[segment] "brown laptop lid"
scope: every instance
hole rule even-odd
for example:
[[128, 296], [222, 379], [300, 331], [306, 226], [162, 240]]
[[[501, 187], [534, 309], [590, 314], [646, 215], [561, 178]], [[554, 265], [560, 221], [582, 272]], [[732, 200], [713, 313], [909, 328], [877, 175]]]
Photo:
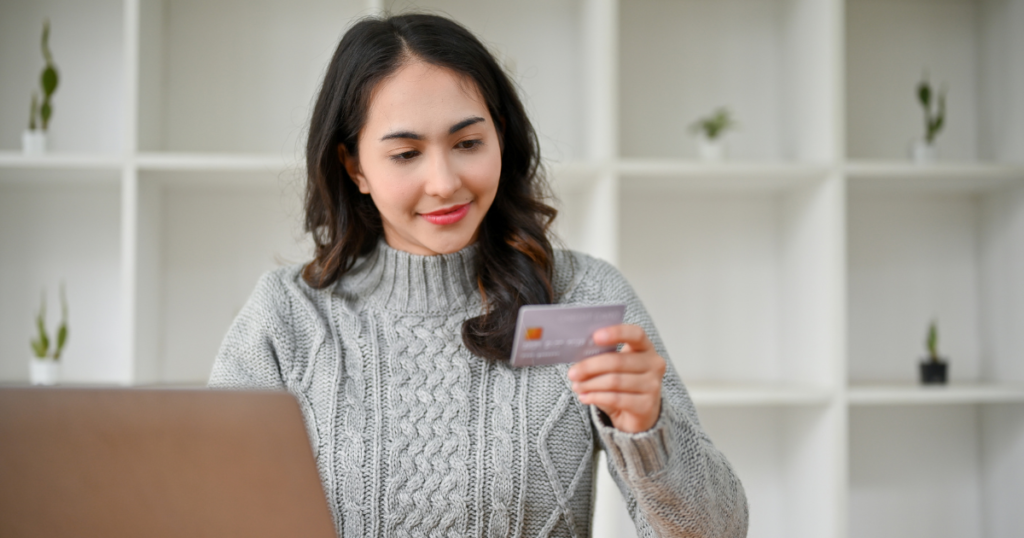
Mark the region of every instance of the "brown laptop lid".
[[0, 388], [0, 537], [238, 537], [253, 538], [294, 536], [331, 538], [335, 533], [297, 403], [290, 394], [279, 392], [244, 392], [181, 390]]

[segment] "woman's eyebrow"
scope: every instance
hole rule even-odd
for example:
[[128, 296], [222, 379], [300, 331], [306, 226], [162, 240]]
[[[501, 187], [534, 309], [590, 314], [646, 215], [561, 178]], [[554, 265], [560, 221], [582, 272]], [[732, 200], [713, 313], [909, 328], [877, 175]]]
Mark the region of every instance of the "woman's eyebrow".
[[[424, 136], [410, 131], [396, 131], [385, 135], [379, 140], [383, 141], [398, 138], [402, 139], [423, 140]], [[474, 116], [465, 119], [451, 126], [449, 130], [449, 134], [453, 134], [471, 125], [485, 121], [484, 117]]]
[[388, 133], [379, 140], [384, 141], [391, 139], [399, 138], [403, 139], [422, 140], [423, 138], [422, 136], [416, 133], [409, 131], [398, 131], [396, 132]]
[[462, 129], [474, 124], [485, 121], [483, 117], [474, 116], [465, 119], [457, 123], [450, 127], [449, 134], [453, 134], [457, 132]]

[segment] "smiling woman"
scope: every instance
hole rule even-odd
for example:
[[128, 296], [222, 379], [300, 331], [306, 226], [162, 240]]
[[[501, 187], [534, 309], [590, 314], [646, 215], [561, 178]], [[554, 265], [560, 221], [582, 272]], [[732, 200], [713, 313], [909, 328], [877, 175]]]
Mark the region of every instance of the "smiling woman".
[[374, 93], [366, 122], [359, 137], [357, 156], [348, 153], [343, 143], [338, 146], [339, 155], [350, 177], [358, 186], [361, 193], [370, 195], [381, 216], [385, 236], [390, 246], [415, 254], [430, 255], [455, 252], [476, 240], [477, 230], [491, 206], [498, 188], [501, 171], [501, 150], [499, 137], [482, 96], [474, 83], [448, 69], [412, 59], [379, 85]]
[[368, 20], [354, 26], [342, 39], [328, 69], [312, 116], [307, 152], [309, 176], [306, 205], [306, 226], [316, 241], [315, 260], [304, 269], [303, 278], [317, 289], [332, 285], [354, 265], [356, 259], [371, 252], [382, 237], [391, 248], [419, 255], [454, 253], [471, 244], [478, 244], [482, 254], [475, 262], [479, 287], [489, 309], [462, 324], [463, 343], [477, 355], [502, 360], [509, 356], [517, 309], [523, 305], [552, 303], [553, 251], [547, 233], [557, 212], [544, 202], [549, 190], [539, 166], [539, 148], [534, 130], [510, 80], [480, 42], [457, 23], [440, 17], [406, 16], [391, 18], [388, 24]]
[[[282, 268], [265, 275], [224, 339], [209, 382], [214, 387], [260, 387], [289, 390], [300, 402], [339, 536], [590, 536], [594, 504], [595, 450], [603, 448], [641, 536], [744, 536], [748, 525], [744, 490], [728, 463], [700, 427], [695, 410], [645, 309], [621, 274], [609, 264], [575, 252], [553, 249], [547, 235], [556, 212], [547, 204], [536, 136], [512, 84], [484, 46], [458, 23], [437, 16], [407, 15], [358, 22], [342, 39], [328, 69], [312, 115], [307, 146], [306, 226], [317, 248], [310, 264]], [[573, 365], [512, 367], [509, 362], [516, 317], [521, 305], [555, 303], [565, 305], [626, 304], [625, 323], [594, 332], [595, 343], [620, 350], [596, 355]]]

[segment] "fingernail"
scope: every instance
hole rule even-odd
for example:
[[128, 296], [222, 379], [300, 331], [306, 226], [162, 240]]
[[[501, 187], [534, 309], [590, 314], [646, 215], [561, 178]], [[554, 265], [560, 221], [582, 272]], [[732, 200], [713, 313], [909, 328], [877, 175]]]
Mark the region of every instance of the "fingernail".
[[571, 388], [573, 392], [578, 392], [578, 387], [579, 387], [578, 383], [574, 383], [576, 382], [572, 383]]
[[568, 371], [568, 378], [571, 380], [575, 380], [576, 376], [576, 372], [575, 368], [570, 368]]

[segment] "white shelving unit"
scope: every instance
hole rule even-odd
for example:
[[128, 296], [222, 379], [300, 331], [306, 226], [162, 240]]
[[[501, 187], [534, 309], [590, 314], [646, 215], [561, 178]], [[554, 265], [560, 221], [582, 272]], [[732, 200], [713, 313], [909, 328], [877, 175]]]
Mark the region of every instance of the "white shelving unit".
[[[27, 380], [28, 341], [41, 288], [48, 288], [52, 313], [58, 281], [66, 280], [71, 308], [71, 343], [65, 358], [65, 378], [73, 383], [204, 383], [222, 335], [264, 270], [309, 259], [310, 245], [301, 232], [302, 146], [310, 104], [337, 41], [356, 17], [419, 7], [452, 15], [480, 35], [513, 73], [537, 128], [561, 212], [556, 226], [563, 244], [614, 262], [629, 278], [657, 322], [672, 358], [700, 411], [702, 423], [742, 477], [751, 505], [751, 538], [1015, 537], [1024, 523], [1024, 278], [1024, 42], [1024, 0], [530, 0], [526, 2], [319, 0], [248, 2], [243, 0], [21, 0], [0, 4], [0, 382]], [[28, 101], [42, 62], [36, 50], [41, 20], [48, 15], [52, 25], [51, 45], [63, 79], [55, 97], [50, 154], [29, 159], [18, 152]], [[937, 164], [913, 165], [905, 155], [923, 120], [912, 90], [923, 72], [949, 88], [949, 113]], [[726, 164], [698, 163], [688, 125], [723, 104], [740, 119]], [[919, 387], [915, 375], [926, 324], [938, 318], [941, 348], [951, 359], [949, 387]], [[631, 536], [631, 525], [607, 475], [601, 474], [595, 535]]]

